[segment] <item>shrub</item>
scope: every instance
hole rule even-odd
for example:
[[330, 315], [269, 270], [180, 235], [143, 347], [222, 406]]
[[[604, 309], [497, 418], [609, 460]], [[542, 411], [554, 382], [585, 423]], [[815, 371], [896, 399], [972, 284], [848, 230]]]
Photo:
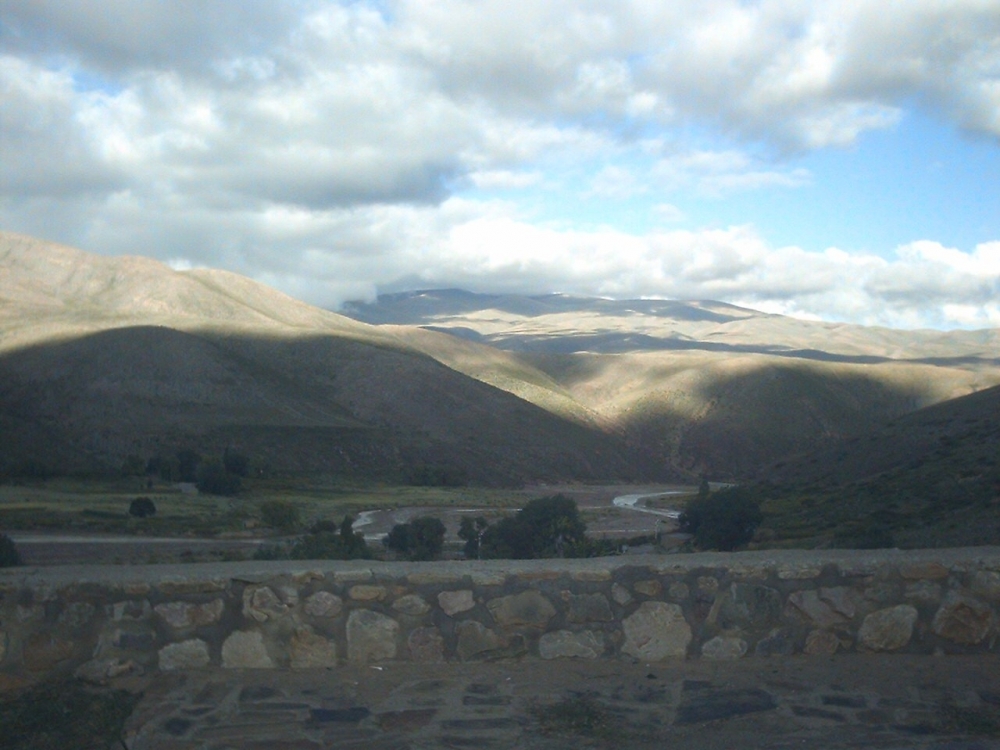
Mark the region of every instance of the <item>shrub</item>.
[[440, 519], [432, 517], [423, 517], [406, 524], [396, 524], [389, 533], [385, 541], [386, 546], [391, 550], [400, 554], [413, 561], [425, 561], [434, 559], [439, 556], [443, 548], [446, 529], [443, 523]]
[[147, 497], [139, 497], [132, 501], [129, 508], [129, 515], [138, 518], [146, 518], [156, 515], [156, 507], [153, 501]]
[[21, 558], [12, 539], [4, 534], [0, 534], [0, 567], [12, 567], [21, 565]]
[[759, 504], [744, 489], [736, 487], [693, 500], [681, 514], [679, 520], [680, 531], [692, 534], [696, 546], [702, 549], [730, 551], [746, 544], [751, 540], [757, 527], [763, 519]]
[[486, 530], [482, 537], [481, 557], [489, 558], [528, 559], [546, 557], [581, 556], [587, 548], [586, 527], [581, 518], [575, 501], [562, 495], [557, 495], [531, 501], [513, 516], [506, 517]]
[[293, 559], [369, 559], [373, 556], [362, 533], [353, 531], [353, 518], [347, 515], [341, 523], [339, 534], [335, 532], [336, 525], [328, 521], [319, 522], [312, 527], [309, 533], [299, 540], [291, 549], [289, 555]]
[[464, 554], [467, 559], [478, 559], [480, 555], [481, 540], [489, 525], [485, 517], [480, 516], [473, 519], [465, 515], [461, 521], [458, 536], [466, 542], [463, 549]]

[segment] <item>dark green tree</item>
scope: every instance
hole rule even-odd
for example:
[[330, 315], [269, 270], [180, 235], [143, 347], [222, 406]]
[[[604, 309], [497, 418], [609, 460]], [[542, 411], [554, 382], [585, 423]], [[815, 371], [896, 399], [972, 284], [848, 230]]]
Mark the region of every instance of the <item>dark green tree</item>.
[[576, 502], [561, 495], [532, 500], [513, 516], [508, 516], [486, 530], [482, 537], [481, 556], [487, 558], [527, 559], [549, 557], [575, 556], [586, 553], [587, 545], [585, 524], [580, 517]]
[[153, 501], [147, 497], [139, 497], [131, 501], [128, 513], [131, 516], [139, 518], [146, 518], [156, 515], [156, 507]]
[[300, 518], [298, 508], [290, 502], [277, 500], [263, 502], [260, 507], [261, 519], [266, 526], [286, 532], [293, 531], [299, 526]]
[[481, 555], [481, 540], [487, 529], [489, 524], [485, 517], [480, 516], [473, 519], [465, 515], [461, 521], [458, 535], [465, 543], [463, 550], [464, 554], [467, 559], [479, 559]]
[[21, 558], [19, 553], [13, 540], [5, 534], [0, 533], [0, 567], [11, 567], [21, 565]]
[[231, 496], [239, 493], [242, 488], [242, 484], [239, 476], [229, 472], [221, 461], [213, 460], [202, 464], [198, 467], [196, 485], [199, 491], [204, 493], [225, 496]]
[[396, 524], [389, 533], [385, 540], [386, 547], [412, 561], [425, 561], [437, 558], [442, 552], [446, 530], [444, 524], [440, 519], [432, 517], [422, 517], [405, 524]]
[[737, 487], [723, 490], [703, 498], [694, 499], [680, 515], [679, 526], [681, 531], [692, 534], [695, 545], [700, 549], [730, 551], [746, 544], [752, 539], [755, 531], [763, 519], [759, 504], [746, 490]]

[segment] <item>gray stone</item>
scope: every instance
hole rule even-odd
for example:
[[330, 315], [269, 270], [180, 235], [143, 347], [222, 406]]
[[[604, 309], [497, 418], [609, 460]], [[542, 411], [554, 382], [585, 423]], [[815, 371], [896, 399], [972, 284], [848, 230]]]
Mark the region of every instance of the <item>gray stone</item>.
[[970, 645], [979, 643], [985, 639], [993, 624], [993, 614], [989, 605], [967, 596], [952, 591], [946, 597], [933, 619], [932, 628], [934, 633], [953, 642]]
[[227, 668], [273, 668], [275, 665], [268, 653], [261, 633], [257, 631], [236, 631], [225, 640], [222, 646], [222, 667]]
[[395, 659], [397, 652], [397, 639], [400, 628], [395, 620], [385, 615], [365, 609], [351, 611], [347, 623], [348, 659], [353, 662], [368, 662]]
[[633, 586], [633, 590], [638, 594], [651, 598], [658, 597], [662, 592], [662, 585], [659, 580], [653, 579], [647, 579], [636, 582]]
[[444, 640], [437, 628], [432, 627], [415, 628], [408, 637], [407, 643], [412, 661], [419, 662], [439, 662], [444, 660]]
[[627, 605], [634, 599], [626, 587], [618, 583], [613, 583], [611, 591], [613, 600], [620, 605]]
[[192, 639], [177, 643], [170, 644], [160, 649], [158, 656], [158, 663], [160, 671], [171, 671], [202, 668], [208, 666], [210, 661], [209, 652], [207, 643], [199, 639]]
[[243, 594], [243, 615], [258, 622], [262, 622], [285, 615], [288, 611], [288, 606], [282, 602], [272, 589], [266, 586], [259, 587], [248, 587]]
[[359, 584], [351, 587], [349, 591], [349, 595], [351, 599], [359, 601], [380, 601], [384, 599], [387, 593], [385, 587], [377, 585], [363, 584]]
[[971, 586], [971, 591], [979, 597], [992, 602], [1000, 602], [1000, 573], [992, 571], [977, 571], [973, 576]]
[[595, 659], [601, 656], [604, 651], [603, 640], [596, 634], [589, 630], [574, 632], [566, 630], [560, 630], [542, 635], [539, 641], [539, 654], [543, 659], [572, 658]]
[[801, 590], [792, 593], [788, 598], [788, 608], [805, 616], [805, 618], [821, 628], [829, 628], [836, 625], [840, 625], [846, 622], [846, 618], [837, 612], [826, 602], [821, 600], [818, 592], [814, 590]]
[[859, 641], [866, 647], [873, 650], [884, 651], [898, 650], [908, 644], [912, 636], [913, 628], [918, 616], [917, 610], [909, 605], [899, 605], [874, 612], [866, 616], [858, 632]]
[[672, 582], [668, 589], [668, 594], [670, 598], [678, 600], [686, 600], [690, 593], [689, 588], [684, 582]]
[[700, 591], [711, 594], [717, 592], [719, 588], [719, 582], [714, 576], [699, 576], [696, 581], [697, 587]]
[[855, 591], [847, 587], [819, 588], [819, 599], [828, 605], [833, 611], [847, 619], [851, 619], [855, 616], [857, 608], [857, 595]]
[[940, 602], [942, 594], [942, 588], [940, 584], [925, 580], [921, 580], [905, 585], [904, 597], [909, 600], [922, 604], [936, 604]]
[[323, 668], [336, 666], [337, 662], [336, 644], [329, 640], [306, 629], [301, 629], [294, 634], [290, 643], [290, 666], [294, 669]]
[[841, 646], [841, 642], [838, 636], [832, 632], [827, 630], [813, 630], [807, 636], [803, 651], [807, 655], [831, 655], [837, 652]]
[[337, 616], [342, 612], [343, 606], [343, 602], [341, 598], [329, 592], [323, 591], [318, 591], [305, 599], [304, 609], [306, 614], [314, 617], [327, 618], [332, 618]]
[[613, 615], [608, 600], [604, 595], [599, 593], [575, 595], [569, 592], [564, 592], [564, 598], [568, 606], [566, 618], [568, 622], [576, 623], [597, 622], [608, 622], [613, 620]]
[[59, 622], [64, 625], [72, 629], [77, 629], [82, 627], [92, 619], [96, 608], [91, 604], [87, 602], [71, 602], [65, 606], [59, 617]]
[[549, 621], [557, 612], [548, 599], [536, 590], [532, 589], [516, 595], [501, 597], [488, 602], [487, 607], [498, 624], [504, 628], [529, 628], [544, 629]]
[[421, 596], [414, 594], [410, 594], [401, 597], [393, 602], [392, 607], [393, 609], [406, 615], [417, 616], [427, 613], [431, 607]]
[[460, 659], [467, 660], [478, 655], [505, 647], [508, 642], [496, 633], [476, 620], [461, 621], [456, 627], [457, 641], [456, 652]]
[[452, 616], [458, 613], [469, 610], [475, 607], [475, 602], [473, 592], [467, 589], [453, 591], [444, 591], [439, 593], [437, 597], [439, 605], [447, 615]]
[[654, 660], [684, 656], [692, 637], [691, 628], [685, 620], [680, 605], [658, 602], [644, 602], [633, 614], [623, 620], [622, 624], [626, 640], [622, 648], [623, 652], [641, 659]]
[[760, 585], [743, 583], [735, 583], [730, 586], [728, 591], [717, 597], [708, 616], [708, 622], [723, 629], [765, 627], [777, 619], [781, 609], [781, 596], [775, 589]]
[[153, 609], [170, 627], [176, 629], [183, 629], [211, 624], [220, 620], [224, 610], [224, 603], [222, 599], [217, 599], [203, 605], [180, 601], [160, 604]]
[[111, 610], [112, 617], [115, 621], [130, 620], [138, 620], [143, 619], [149, 615], [151, 611], [150, 605], [147, 600], [124, 600], [113, 604]]
[[705, 658], [717, 660], [727, 660], [740, 658], [746, 654], [748, 646], [747, 642], [741, 638], [732, 636], [716, 636], [705, 643], [702, 647], [702, 654]]

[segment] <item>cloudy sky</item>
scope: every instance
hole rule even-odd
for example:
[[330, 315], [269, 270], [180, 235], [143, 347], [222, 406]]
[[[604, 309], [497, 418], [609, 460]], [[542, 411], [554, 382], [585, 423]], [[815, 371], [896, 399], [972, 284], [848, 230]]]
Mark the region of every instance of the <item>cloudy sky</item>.
[[836, 3], [795, 0], [358, 0], [2, 0], [0, 7], [0, 226], [103, 253], [149, 255], [180, 268], [203, 265], [233, 269], [324, 307], [406, 288], [461, 287], [477, 291], [716, 299], [806, 317], [905, 327], [1000, 327], [1000, 0], [840, 0]]

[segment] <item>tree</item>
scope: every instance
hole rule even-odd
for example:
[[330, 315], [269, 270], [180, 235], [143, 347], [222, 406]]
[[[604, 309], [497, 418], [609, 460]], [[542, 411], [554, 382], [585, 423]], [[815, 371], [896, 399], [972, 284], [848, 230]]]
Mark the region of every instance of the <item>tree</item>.
[[440, 519], [432, 517], [420, 517], [411, 522], [403, 524], [396, 524], [389, 533], [385, 540], [387, 548], [413, 561], [425, 561], [434, 559], [440, 555], [443, 547], [446, 530], [443, 523]]
[[128, 513], [131, 516], [138, 518], [146, 518], [156, 515], [156, 507], [153, 501], [147, 497], [138, 497], [131, 502]]
[[575, 556], [586, 553], [586, 526], [580, 517], [576, 502], [561, 495], [531, 500], [513, 516], [508, 516], [486, 530], [482, 537], [481, 556], [489, 558], [529, 559], [543, 557]]
[[479, 559], [481, 555], [481, 548], [482, 538], [486, 531], [489, 525], [485, 517], [480, 516], [473, 519], [465, 515], [461, 521], [458, 536], [466, 542], [463, 549], [464, 554], [467, 559]]
[[200, 465], [197, 471], [197, 486], [199, 491], [216, 495], [229, 496], [237, 494], [243, 487], [239, 476], [228, 471], [222, 462], [214, 460]]
[[262, 503], [260, 509], [262, 521], [268, 526], [286, 532], [292, 531], [299, 526], [300, 521], [299, 510], [295, 505], [286, 501], [275, 500]]
[[0, 567], [11, 567], [21, 565], [22, 561], [19, 553], [16, 548], [14, 541], [7, 535], [0, 533]]
[[730, 551], [749, 543], [763, 518], [759, 504], [747, 491], [741, 488], [730, 488], [705, 497], [693, 500], [681, 514], [679, 520], [680, 531], [692, 534], [696, 546], [702, 549]]

